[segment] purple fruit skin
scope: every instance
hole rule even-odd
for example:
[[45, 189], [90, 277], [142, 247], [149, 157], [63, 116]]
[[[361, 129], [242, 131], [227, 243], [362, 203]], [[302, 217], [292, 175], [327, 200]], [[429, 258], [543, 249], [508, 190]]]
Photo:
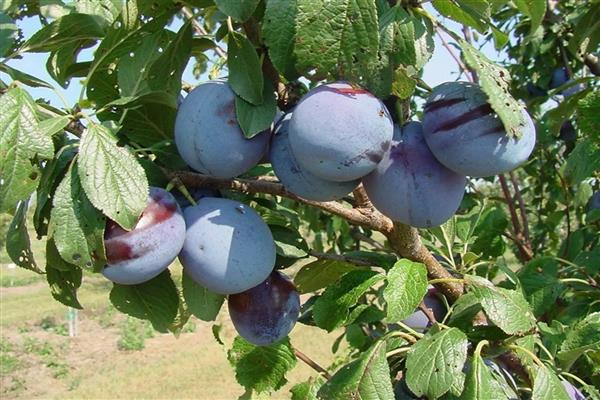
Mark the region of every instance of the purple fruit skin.
[[382, 102], [364, 89], [356, 88], [344, 82], [336, 82], [317, 87], [304, 96], [294, 110], [289, 127], [289, 138], [292, 150], [301, 166], [307, 171], [325, 180], [341, 182], [357, 180], [374, 170], [388, 148], [393, 135], [393, 122], [387, 109]]
[[228, 308], [231, 319], [238, 333], [249, 342], [260, 346], [273, 344], [286, 337], [292, 330], [298, 319], [300, 308], [300, 301], [299, 294], [290, 280], [278, 271], [273, 271], [269, 277], [259, 285], [241, 293], [230, 295], [228, 299]]
[[151, 187], [149, 192], [148, 205], [134, 228], [130, 231], [126, 231], [112, 221], [108, 221], [104, 240], [108, 262], [106, 267], [102, 271], [103, 275], [113, 282], [126, 285], [138, 284], [150, 280], [159, 274], [173, 262], [183, 245], [185, 238], [185, 222], [180, 208], [173, 196], [168, 192], [160, 188]]
[[236, 119], [235, 108], [235, 96], [229, 85], [223, 81], [211, 81], [200, 85], [190, 92], [178, 109], [175, 126], [175, 140], [177, 148], [181, 156], [188, 165], [199, 172], [218, 178], [231, 178], [239, 175], [256, 166], [266, 152], [270, 136], [269, 132], [263, 132], [250, 139], [245, 139]]
[[425, 106], [423, 125], [424, 136], [432, 152], [439, 161], [447, 167], [462, 175], [477, 177], [491, 176], [512, 170], [527, 160], [534, 148], [536, 139], [535, 126], [527, 112], [523, 111], [526, 124], [521, 130], [521, 138], [507, 137], [503, 124], [487, 102], [486, 96], [478, 85], [465, 82], [449, 82], [438, 86], [434, 89]]
[[600, 210], [600, 191], [596, 191], [590, 198], [587, 204], [587, 210], [589, 211], [596, 210]]
[[585, 400], [586, 396], [578, 389], [569, 382], [561, 379], [561, 382], [571, 400]]
[[207, 197], [202, 199], [196, 206], [185, 208], [184, 214], [187, 230], [184, 244], [179, 256], [185, 272], [196, 282], [214, 292], [224, 294], [240, 293], [259, 284], [269, 276], [275, 265], [275, 245], [271, 231], [259, 215], [250, 207], [242, 203], [228, 199]]
[[271, 142], [270, 155], [269, 157], [275, 174], [287, 190], [297, 195], [306, 199], [318, 201], [328, 201], [340, 199], [356, 188], [361, 180], [356, 180], [345, 182], [335, 182], [322, 179], [307, 171], [300, 165], [292, 151], [289, 140], [289, 133], [288, 131], [291, 114], [287, 114], [279, 123]]
[[549, 85], [550, 89], [554, 89], [560, 86], [561, 86], [569, 81], [569, 75], [567, 69], [563, 67], [559, 68], [557, 68], [553, 70], [550, 83]]
[[457, 211], [463, 196], [466, 182], [466, 178], [450, 170], [438, 162], [427, 146], [423, 137], [422, 126], [419, 122], [411, 122], [400, 128], [396, 126], [394, 137], [391, 147], [375, 170], [363, 179], [365, 189], [374, 206], [381, 212], [393, 220], [416, 227], [427, 228], [440, 225], [450, 218]]
[[[436, 289], [429, 289], [423, 300], [424, 304], [432, 311], [437, 321], [442, 321], [446, 313], [446, 308], [440, 299], [436, 295]], [[432, 325], [424, 312], [418, 309], [413, 313], [402, 321], [402, 322], [412, 328], [419, 331], [423, 331]]]

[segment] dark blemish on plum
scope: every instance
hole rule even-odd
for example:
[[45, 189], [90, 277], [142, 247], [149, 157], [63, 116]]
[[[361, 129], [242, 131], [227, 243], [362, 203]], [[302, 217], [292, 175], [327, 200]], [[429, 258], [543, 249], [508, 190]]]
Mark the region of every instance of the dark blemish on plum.
[[231, 101], [224, 105], [216, 111], [217, 116], [224, 117], [230, 117], [234, 115], [235, 107], [234, 101], [232, 99]]
[[441, 108], [445, 108], [464, 101], [466, 100], [463, 98], [454, 98], [452, 99], [444, 99], [431, 102], [426, 104], [423, 111], [430, 112], [437, 110]]
[[366, 155], [369, 160], [375, 163], [379, 163], [382, 160], [383, 156], [383, 152], [379, 152], [370, 151], [366, 152]]
[[458, 127], [462, 125], [472, 121], [478, 118], [490, 115], [494, 113], [493, 109], [491, 107], [487, 102], [455, 118], [449, 120], [437, 127], [432, 133], [437, 133], [443, 131], [447, 131]]
[[124, 261], [135, 259], [140, 256], [133, 253], [132, 247], [123, 241], [117, 240], [112, 240], [108, 243], [106, 243], [106, 257], [109, 264], [115, 264]]
[[233, 119], [228, 119], [227, 122], [228, 125], [235, 125], [238, 123]]

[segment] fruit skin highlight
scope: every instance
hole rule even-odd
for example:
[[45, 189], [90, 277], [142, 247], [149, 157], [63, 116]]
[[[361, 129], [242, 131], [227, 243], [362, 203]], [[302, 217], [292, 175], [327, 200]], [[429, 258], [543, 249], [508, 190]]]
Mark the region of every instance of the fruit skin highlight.
[[491, 176], [510, 171], [525, 162], [534, 149], [536, 136], [534, 123], [527, 112], [523, 111], [525, 124], [521, 129], [521, 138], [509, 137], [500, 119], [487, 101], [487, 97], [478, 85], [466, 82], [448, 82], [434, 88], [424, 108], [423, 130], [425, 139], [434, 156], [445, 166], [462, 175], [477, 177]]
[[289, 138], [292, 150], [301, 166], [307, 171], [325, 180], [343, 182], [355, 180], [364, 176], [374, 170], [388, 148], [393, 135], [393, 123], [389, 113], [383, 102], [367, 91], [344, 82], [335, 82], [317, 87], [305, 95], [294, 110], [289, 127]]
[[275, 174], [287, 190], [297, 195], [306, 199], [318, 201], [328, 201], [340, 199], [356, 188], [361, 180], [356, 180], [345, 182], [335, 182], [322, 179], [307, 171], [301, 166], [291, 148], [289, 137], [289, 124], [292, 114], [288, 112], [277, 125], [270, 147], [270, 160]]
[[163, 189], [155, 187], [150, 187], [147, 206], [134, 228], [130, 231], [125, 230], [112, 220], [107, 221], [104, 238], [107, 260], [107, 265], [102, 271], [104, 276], [115, 283], [129, 285], [142, 283], [155, 277], [170, 265], [182, 248], [185, 238], [185, 223], [181, 210], [174, 197], [170, 193]]
[[241, 293], [230, 295], [228, 299], [228, 309], [234, 326], [239, 334], [249, 342], [259, 346], [272, 344], [285, 338], [293, 328], [297, 321], [300, 309], [300, 300], [298, 292], [292, 282], [279, 271], [273, 271], [269, 277], [259, 285]]
[[275, 244], [270, 229], [259, 215], [250, 207], [234, 200], [207, 197], [200, 200], [196, 206], [188, 207], [183, 211], [187, 229], [185, 240], [179, 259], [186, 273], [196, 282], [214, 292], [222, 294], [240, 293], [262, 283], [269, 275], [275, 266]]
[[268, 131], [262, 132], [250, 139], [246, 139], [238, 124], [235, 112], [235, 96], [227, 82], [216, 80], [199, 85], [188, 94], [178, 109], [175, 125], [175, 142], [180, 155], [187, 164], [195, 170], [208, 175], [219, 178], [230, 178], [240, 175], [257, 165], [267, 150], [270, 135]]
[[422, 126], [419, 122], [410, 122], [401, 128], [397, 126], [392, 144], [390, 148], [374, 171], [363, 179], [363, 184], [367, 193], [375, 208], [393, 220], [416, 227], [427, 228], [440, 225], [453, 216], [460, 205], [464, 192], [466, 178], [452, 171], [437, 161], [429, 149], [423, 137]]

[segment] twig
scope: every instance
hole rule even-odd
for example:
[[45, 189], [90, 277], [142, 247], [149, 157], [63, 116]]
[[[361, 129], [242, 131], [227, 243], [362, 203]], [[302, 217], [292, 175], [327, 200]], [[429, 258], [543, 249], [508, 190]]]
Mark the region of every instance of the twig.
[[297, 349], [294, 349], [294, 353], [296, 357], [312, 368], [319, 373], [320, 373], [328, 380], [330, 380], [332, 376], [329, 374], [327, 370], [322, 367], [306, 355]]
[[382, 251], [386, 252], [390, 252], [390, 249], [389, 249], [374, 239], [356, 231], [355, 231], [350, 234], [357, 240], [365, 242], [369, 244], [376, 249]]
[[356, 208], [373, 208], [373, 206], [362, 184], [362, 183], [353, 191], [353, 195], [356, 203]]
[[507, 184], [506, 179], [501, 173], [498, 176], [502, 190], [508, 206], [511, 218], [511, 222], [513, 226], [513, 231], [516, 237], [521, 231], [519, 220], [517, 215], [514, 203]]
[[525, 204], [520, 191], [516, 176], [513, 171], [509, 172], [509, 176], [513, 186], [519, 207], [522, 225], [523, 225], [523, 231], [525, 238], [526, 244], [531, 248], [530, 241], [530, 236], [528, 224], [528, 220], [525, 207]]
[[[197, 33], [201, 35], [208, 35], [208, 33], [205, 29], [194, 17], [193, 13], [189, 7], [183, 7], [181, 10], [185, 17], [191, 20], [192, 26]], [[216, 47], [213, 49], [218, 56], [222, 58], [227, 58], [227, 54], [219, 45], [215, 43]]]
[[467, 73], [469, 70], [465, 64], [462, 61], [454, 52], [442, 34], [441, 30], [437, 27], [436, 26], [436, 31], [443, 45], [451, 56], [456, 62], [461, 70], [462, 71], [464, 72], [466, 76], [469, 81], [473, 82], [473, 78]]
[[437, 322], [437, 320], [433, 312], [426, 305], [422, 300], [418, 306], [418, 307], [425, 315], [430, 322], [432, 324], [438, 323]]

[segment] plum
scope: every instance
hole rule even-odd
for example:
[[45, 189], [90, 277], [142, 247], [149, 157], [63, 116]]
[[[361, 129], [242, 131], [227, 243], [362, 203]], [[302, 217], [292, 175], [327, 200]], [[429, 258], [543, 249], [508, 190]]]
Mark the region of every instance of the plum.
[[185, 99], [185, 97], [184, 95], [180, 93], [177, 98], [176, 103], [177, 103], [177, 107], [179, 108]]
[[[446, 314], [446, 308], [441, 300], [437, 297], [437, 290], [431, 285], [423, 300], [424, 304], [432, 311], [437, 321], [441, 322]], [[402, 322], [415, 330], [422, 331], [431, 326], [430, 322], [423, 311], [417, 309], [414, 313], [407, 317]]]
[[571, 143], [576, 141], [577, 136], [577, 132], [571, 121], [566, 120], [562, 125], [561, 125], [559, 137], [563, 141]]
[[273, 271], [265, 281], [254, 287], [241, 293], [228, 295], [228, 307], [230, 316], [235, 328], [240, 335], [249, 342], [260, 346], [275, 343], [287, 336], [297, 322], [300, 309], [300, 299], [299, 294], [292, 282], [279, 271]]
[[[203, 198], [208, 197], [222, 197], [220, 192], [216, 189], [203, 187], [197, 187], [193, 188], [188, 188], [189, 193], [196, 203]], [[180, 207], [182, 210], [192, 205], [192, 203], [185, 197], [181, 191], [177, 190], [173, 194]]]
[[586, 396], [577, 388], [569, 382], [561, 378], [561, 382], [570, 399], [573, 400], [585, 400]]
[[[549, 87], [553, 89], [557, 88], [567, 83], [572, 82], [570, 78], [568, 70], [563, 67], [562, 68], [558, 68], [553, 71]], [[559, 92], [566, 97], [568, 97], [580, 92], [585, 88], [582, 84], [575, 84]]]
[[507, 136], [502, 122], [489, 103], [485, 94], [478, 85], [466, 82], [448, 82], [435, 87], [424, 108], [423, 128], [425, 139], [435, 157], [445, 166], [462, 175], [477, 177], [492, 176], [512, 170], [527, 160], [534, 148], [536, 136], [535, 126], [528, 113], [523, 109], [525, 125], [520, 128], [521, 138]]
[[137, 284], [150, 280], [159, 274], [170, 265], [180, 251], [184, 243], [186, 231], [185, 223], [181, 210], [174, 197], [164, 189], [151, 187], [149, 191], [148, 203], [135, 226], [131, 231], [127, 231], [111, 220], [107, 221], [104, 238], [107, 260], [107, 266], [102, 270], [103, 276], [116, 283], [128, 285]]
[[527, 91], [531, 97], [543, 97], [547, 95], [547, 91], [533, 83], [534, 82], [528, 82], [526, 86]]
[[306, 94], [295, 108], [289, 124], [289, 142], [297, 160], [304, 169], [320, 178], [331, 181], [344, 182], [358, 179], [374, 170], [388, 148], [393, 135], [393, 123], [389, 113], [383, 102], [365, 90], [344, 82], [336, 82], [319, 86]]
[[428, 228], [442, 224], [454, 214], [460, 205], [464, 192], [466, 178], [450, 170], [437, 161], [429, 149], [424, 139], [421, 124], [417, 122], [411, 122], [401, 128], [396, 126], [394, 137], [391, 147], [375, 170], [363, 179], [365, 189], [374, 206], [381, 212], [394, 220], [417, 227]]
[[586, 207], [588, 212], [591, 211], [596, 210], [600, 210], [600, 191], [596, 191], [589, 199]]
[[339, 199], [349, 193], [359, 185], [360, 181], [356, 180], [345, 182], [337, 182], [324, 180], [307, 171], [299, 165], [298, 161], [292, 151], [290, 146], [288, 129], [292, 113], [287, 113], [278, 124], [271, 142], [270, 155], [270, 160], [275, 174], [287, 190], [299, 196], [310, 200], [321, 201], [327, 201]]
[[235, 112], [235, 96], [227, 82], [216, 80], [201, 84], [190, 92], [178, 109], [175, 126], [175, 140], [178, 151], [185, 162], [194, 169], [202, 173], [219, 178], [232, 178], [245, 172], [257, 165], [267, 150], [270, 135], [268, 131], [262, 132], [251, 139], [246, 139], [238, 124]]
[[185, 272], [196, 282], [214, 292], [222, 294], [231, 294], [243, 292], [263, 282], [274, 268], [276, 256], [275, 245], [271, 231], [259, 215], [250, 207], [242, 203], [228, 199], [207, 197], [200, 200], [196, 206], [188, 207], [183, 211], [187, 229], [184, 244], [179, 257]]

